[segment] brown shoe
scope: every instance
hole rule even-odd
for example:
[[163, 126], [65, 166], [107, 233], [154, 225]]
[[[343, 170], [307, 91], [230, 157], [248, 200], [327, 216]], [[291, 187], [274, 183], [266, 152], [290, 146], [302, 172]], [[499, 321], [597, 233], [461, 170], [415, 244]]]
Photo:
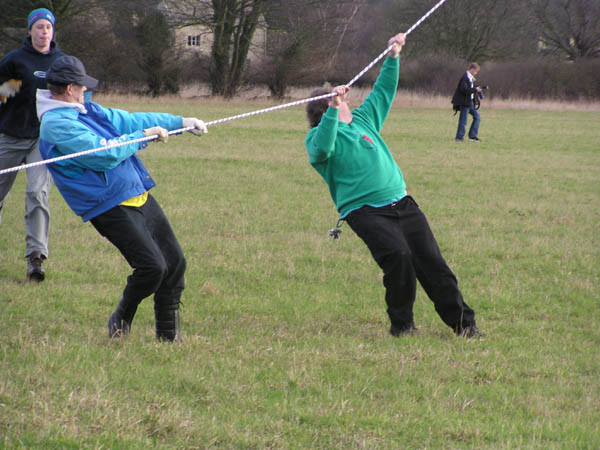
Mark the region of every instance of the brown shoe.
[[40, 282], [44, 280], [45, 274], [42, 265], [44, 257], [40, 252], [34, 252], [29, 255], [27, 263], [27, 271], [26, 280], [29, 282]]

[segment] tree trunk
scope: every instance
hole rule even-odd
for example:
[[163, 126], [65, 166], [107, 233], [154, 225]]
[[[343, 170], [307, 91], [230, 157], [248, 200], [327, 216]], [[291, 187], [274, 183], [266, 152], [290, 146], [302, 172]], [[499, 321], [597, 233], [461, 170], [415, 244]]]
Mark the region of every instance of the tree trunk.
[[214, 95], [221, 95], [227, 98], [233, 97], [239, 89], [243, 78], [251, 42], [261, 14], [263, 0], [212, 0], [214, 15], [214, 39], [211, 53], [212, 59], [210, 74], [211, 90]]

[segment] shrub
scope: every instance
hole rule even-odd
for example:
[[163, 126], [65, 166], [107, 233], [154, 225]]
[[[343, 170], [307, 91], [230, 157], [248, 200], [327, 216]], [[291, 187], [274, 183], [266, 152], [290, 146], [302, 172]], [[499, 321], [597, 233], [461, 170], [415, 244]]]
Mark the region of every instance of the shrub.
[[[502, 98], [521, 98], [567, 100], [600, 100], [600, 59], [583, 59], [573, 62], [549, 58], [531, 58], [507, 62], [485, 62], [477, 78], [479, 83], [490, 86], [489, 97], [498, 96]], [[468, 62], [460, 59], [446, 56], [429, 56], [404, 62], [400, 75], [400, 86], [405, 89], [451, 96], [461, 75], [467, 68]]]

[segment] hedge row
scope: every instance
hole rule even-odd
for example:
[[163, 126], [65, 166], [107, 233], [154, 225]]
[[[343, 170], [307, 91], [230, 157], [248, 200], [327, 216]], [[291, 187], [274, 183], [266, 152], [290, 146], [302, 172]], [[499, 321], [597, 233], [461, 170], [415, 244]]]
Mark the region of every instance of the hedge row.
[[[554, 59], [540, 58], [507, 62], [490, 62], [482, 64], [477, 79], [480, 84], [489, 86], [488, 96], [492, 97], [570, 100], [600, 100], [600, 59], [584, 59], [573, 62], [568, 62]], [[445, 95], [451, 95], [456, 87], [458, 80], [469, 64], [459, 59], [447, 57], [428, 57], [419, 60], [403, 61], [400, 77], [400, 87], [406, 89]]]

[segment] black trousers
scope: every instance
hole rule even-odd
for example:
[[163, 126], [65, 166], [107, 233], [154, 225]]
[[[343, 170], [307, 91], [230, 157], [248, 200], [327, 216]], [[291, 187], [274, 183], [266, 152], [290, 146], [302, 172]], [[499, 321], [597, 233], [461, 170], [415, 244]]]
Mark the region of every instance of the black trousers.
[[137, 305], [145, 298], [154, 294], [155, 309], [163, 307], [170, 309], [179, 304], [181, 295], [184, 289], [184, 274], [186, 267], [186, 262], [181, 248], [167, 219], [157, 201], [149, 194], [146, 203], [140, 207], [117, 206], [91, 220], [92, 225], [118, 249], [134, 270], [127, 278], [127, 283], [122, 296], [129, 305]]
[[413, 307], [416, 295], [416, 280], [418, 280], [433, 303], [438, 314], [445, 323], [456, 331], [471, 325], [475, 325], [475, 313], [464, 301], [458, 286], [457, 279], [444, 260], [425, 216], [411, 196], [406, 196], [402, 200], [387, 206], [377, 208], [369, 206], [365, 206], [350, 213], [346, 220], [355, 233], [365, 242], [375, 260], [384, 272], [383, 284], [386, 290], [385, 298], [389, 317], [394, 326], [401, 329], [413, 322]]

